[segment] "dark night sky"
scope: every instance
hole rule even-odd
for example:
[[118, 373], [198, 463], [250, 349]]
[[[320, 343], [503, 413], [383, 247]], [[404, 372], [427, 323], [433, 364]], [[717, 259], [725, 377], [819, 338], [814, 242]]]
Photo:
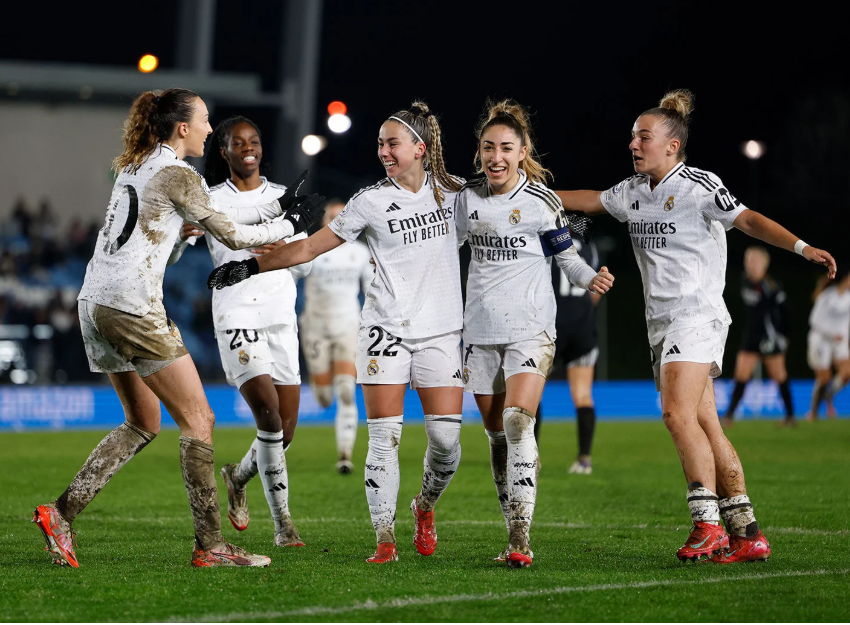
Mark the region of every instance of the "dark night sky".
[[[396, 3], [325, 0], [315, 132], [327, 135], [325, 105], [336, 98], [347, 102], [354, 126], [346, 135], [334, 136], [314, 164], [315, 182], [325, 194], [345, 195], [383, 176], [374, 151], [378, 128], [387, 115], [421, 97], [440, 117], [445, 137], [446, 158], [450, 172], [470, 177], [475, 143], [473, 130], [487, 97], [512, 97], [533, 110], [538, 152], [555, 175], [554, 188], [608, 188], [632, 173], [627, 147], [632, 121], [671, 88], [689, 88], [697, 95], [688, 150], [690, 165], [715, 172], [739, 199], [783, 223], [802, 238], [848, 259], [846, 236], [848, 202], [844, 187], [850, 142], [850, 80], [844, 67], [850, 55], [844, 20], [833, 14], [833, 5], [811, 3], [786, 11], [774, 3], [718, 2], [571, 3], [461, 2]], [[115, 25], [103, 29], [93, 26], [89, 15], [72, 2], [46, 12], [38, 4], [4, 6], [5, 32], [0, 41], [0, 58], [133, 66], [144, 52], [156, 53], [164, 67], [174, 66], [175, 2], [156, 0], [139, 5], [112, 3], [104, 14]], [[218, 0], [215, 70], [262, 73], [265, 87], [274, 91], [278, 81], [282, 11], [280, 3]], [[806, 300], [819, 270], [788, 254], [774, 253], [774, 270], [799, 301]], [[625, 231], [611, 218], [600, 218], [596, 228], [600, 236], [610, 235], [616, 245], [608, 262], [627, 277], [637, 272]], [[732, 232], [729, 237], [730, 287], [736, 288], [746, 236]], [[755, 166], [741, 154], [741, 143], [752, 138], [765, 142], [768, 152]], [[644, 332], [641, 307], [630, 306], [623, 332]], [[263, 111], [216, 109], [216, 115], [246, 114], [271, 131]], [[800, 305], [797, 344], [802, 360], [807, 306]], [[631, 279], [622, 281], [621, 299], [639, 297], [640, 287]], [[728, 290], [726, 298], [734, 317], [738, 298]], [[734, 324], [729, 346], [736, 345]]]

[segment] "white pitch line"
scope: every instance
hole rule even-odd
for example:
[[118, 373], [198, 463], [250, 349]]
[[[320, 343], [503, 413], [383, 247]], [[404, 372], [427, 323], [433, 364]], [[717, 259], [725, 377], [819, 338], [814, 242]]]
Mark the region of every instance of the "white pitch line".
[[[533, 527], [559, 528], [569, 530], [604, 529], [613, 530], [653, 530], [670, 532], [690, 529], [689, 524], [685, 524], [678, 526], [673, 525], [625, 524], [602, 524], [557, 522], [534, 522]], [[83, 516], [85, 521], [106, 522], [160, 524], [169, 523], [178, 523], [190, 520], [188, 515], [184, 517], [124, 517], [104, 516], [93, 514]], [[832, 530], [825, 530], [814, 528], [764, 526], [762, 530], [768, 533], [827, 536], [839, 536], [850, 535], [850, 529]], [[439, 525], [483, 526], [504, 527], [504, 520], [481, 520], [448, 519], [439, 521]], [[353, 520], [349, 518], [320, 517], [293, 519], [299, 524], [350, 524]], [[364, 522], [368, 523], [368, 519], [364, 518]]]
[[[697, 584], [701, 585], [706, 584], [811, 576], [832, 575], [846, 575], [850, 569], [830, 570], [819, 569], [810, 571], [797, 571], [729, 577], [688, 580], [654, 580], [617, 584], [603, 584], [573, 587], [568, 586], [545, 589], [524, 590], [504, 593], [468, 594], [398, 598], [383, 602], [376, 602], [369, 600], [336, 607], [324, 606], [310, 606], [289, 611], [259, 612], [237, 612], [226, 614], [211, 614], [191, 619], [192, 622], [244, 622], [250, 619], [266, 619], [273, 620], [287, 617], [343, 614], [350, 612], [405, 608], [413, 606], [426, 606], [444, 603], [479, 602], [487, 602], [521, 598], [591, 592], [627, 590]], [[181, 619], [175, 619], [170, 622], [188, 622]]]

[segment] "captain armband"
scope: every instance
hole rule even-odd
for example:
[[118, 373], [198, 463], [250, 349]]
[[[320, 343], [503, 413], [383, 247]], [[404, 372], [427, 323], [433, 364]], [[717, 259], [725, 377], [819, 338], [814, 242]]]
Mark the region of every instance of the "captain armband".
[[547, 257], [555, 255], [568, 249], [573, 245], [569, 227], [564, 227], [560, 229], [547, 232], [540, 236], [541, 245], [545, 256]]

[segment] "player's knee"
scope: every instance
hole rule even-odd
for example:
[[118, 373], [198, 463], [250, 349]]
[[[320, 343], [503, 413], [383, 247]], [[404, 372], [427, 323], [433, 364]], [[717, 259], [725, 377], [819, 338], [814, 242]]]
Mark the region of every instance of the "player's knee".
[[311, 389], [316, 400], [325, 409], [333, 403], [333, 387], [330, 385], [316, 385], [311, 383]]
[[337, 397], [338, 401], [344, 405], [353, 405], [355, 401], [356, 381], [355, 376], [341, 374], [334, 377], [333, 382], [333, 394]]
[[535, 416], [530, 412], [520, 407], [506, 407], [503, 412], [503, 419], [504, 429], [507, 440], [511, 443], [517, 443], [530, 434], [533, 438], [533, 429], [535, 420]]
[[460, 452], [460, 440], [461, 415], [425, 415], [426, 434], [428, 439], [428, 450], [434, 457], [441, 458], [453, 457]]

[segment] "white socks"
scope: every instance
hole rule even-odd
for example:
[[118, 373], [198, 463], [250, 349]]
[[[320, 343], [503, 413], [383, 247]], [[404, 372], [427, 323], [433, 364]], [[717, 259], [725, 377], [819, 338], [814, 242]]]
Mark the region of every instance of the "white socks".
[[335, 427], [337, 451], [340, 460], [350, 460], [352, 456], [357, 434], [358, 418], [358, 410], [355, 398], [356, 381], [354, 376], [348, 375], [336, 375], [333, 381], [333, 392], [337, 400], [337, 410], [335, 418]]
[[503, 420], [507, 445], [507, 482], [510, 506], [509, 527], [510, 545], [516, 549], [528, 548], [529, 531], [533, 516], [536, 500], [538, 471], [538, 451], [534, 433], [535, 415], [519, 407], [507, 407], [503, 412]]
[[694, 523], [699, 522], [706, 522], [720, 525], [720, 514], [717, 495], [705, 487], [699, 482], [688, 483], [687, 500], [689, 509]]
[[253, 442], [251, 447], [233, 472], [233, 478], [238, 487], [242, 487], [259, 473], [262, 481], [264, 493], [274, 521], [276, 533], [287, 530], [291, 524], [288, 505], [289, 485], [283, 443], [283, 432], [268, 432], [257, 429], [257, 437]]
[[370, 437], [364, 470], [366, 495], [372, 521], [378, 543], [396, 543], [394, 528], [400, 478], [398, 452], [402, 430], [403, 415], [366, 420]]
[[490, 445], [490, 455], [491, 469], [496, 490], [506, 527], [509, 531], [509, 516], [510, 512], [508, 486], [507, 485], [507, 441], [504, 431], [490, 431], [485, 429]]
[[428, 445], [424, 459], [424, 468], [422, 486], [417, 505], [421, 511], [432, 511], [436, 503], [451, 481], [457, 469], [461, 456], [461, 449], [459, 441], [462, 417], [459, 413], [454, 415], [425, 415], [425, 426], [428, 439]]

